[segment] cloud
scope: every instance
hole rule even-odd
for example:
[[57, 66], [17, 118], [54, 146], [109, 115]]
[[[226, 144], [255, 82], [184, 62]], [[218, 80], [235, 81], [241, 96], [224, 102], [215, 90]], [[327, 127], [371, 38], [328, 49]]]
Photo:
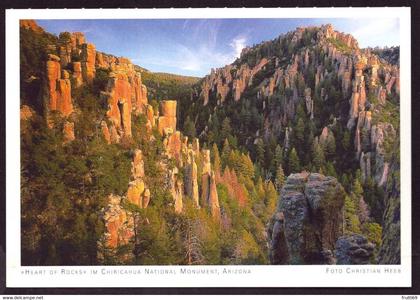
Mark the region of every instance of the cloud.
[[236, 58], [240, 57], [241, 52], [244, 47], [245, 49], [247, 39], [244, 37], [237, 37], [232, 40], [233, 41], [229, 44], [234, 50], [234, 57]]
[[186, 21], [182, 23], [183, 35], [182, 42], [173, 38], [169, 47], [161, 48], [148, 57], [144, 57], [140, 59], [133, 59], [134, 62], [145, 65], [149, 65], [151, 69], [160, 69], [169, 68], [179, 73], [200, 76], [204, 76], [210, 72], [212, 68], [219, 68], [231, 63], [239, 56], [242, 50], [246, 45], [248, 39], [244, 33], [238, 35], [232, 39], [224, 40], [220, 38], [221, 34], [221, 26], [220, 22], [210, 22], [207, 20], [202, 20], [192, 23]]
[[390, 36], [398, 35], [399, 29], [399, 22], [397, 18], [377, 18], [366, 21], [362, 21], [359, 19], [352, 20], [352, 25], [359, 24], [351, 33], [354, 37], [358, 40], [361, 47], [372, 46], [383, 46], [387, 44]]

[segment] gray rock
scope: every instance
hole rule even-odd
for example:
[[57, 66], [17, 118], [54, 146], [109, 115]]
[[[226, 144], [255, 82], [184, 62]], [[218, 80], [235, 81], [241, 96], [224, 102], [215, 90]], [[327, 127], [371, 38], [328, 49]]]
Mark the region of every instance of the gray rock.
[[362, 235], [358, 234], [351, 234], [353, 235], [343, 236], [337, 240], [335, 254], [337, 260], [337, 264], [345, 265], [358, 264], [368, 264], [373, 257], [374, 245], [368, 241], [366, 237]]
[[331, 264], [335, 262], [333, 254], [335, 243], [341, 231], [342, 221], [342, 210], [344, 202], [344, 192], [342, 187], [335, 178], [325, 176], [321, 174], [303, 172], [296, 174], [291, 174], [287, 179], [281, 193], [276, 212], [270, 222], [268, 230], [269, 244], [269, 256], [272, 264]]

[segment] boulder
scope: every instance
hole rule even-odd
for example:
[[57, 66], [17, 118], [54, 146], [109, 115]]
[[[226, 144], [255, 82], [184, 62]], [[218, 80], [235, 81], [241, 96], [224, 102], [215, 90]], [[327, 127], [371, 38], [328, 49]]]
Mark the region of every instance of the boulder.
[[353, 234], [340, 237], [336, 243], [335, 255], [337, 260], [337, 264], [341, 265], [366, 264], [372, 263], [373, 253], [375, 246], [367, 240], [367, 238], [362, 235], [358, 234]]

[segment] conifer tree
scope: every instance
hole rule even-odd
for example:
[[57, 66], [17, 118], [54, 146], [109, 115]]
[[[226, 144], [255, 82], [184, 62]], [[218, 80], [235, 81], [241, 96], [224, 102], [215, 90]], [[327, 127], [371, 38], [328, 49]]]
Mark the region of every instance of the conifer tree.
[[284, 184], [285, 180], [284, 170], [283, 169], [281, 164], [277, 167], [275, 183], [277, 191], [280, 192]]
[[256, 146], [256, 152], [257, 156], [256, 159], [259, 164], [263, 167], [264, 167], [265, 157], [265, 151], [264, 142], [261, 140], [263, 139], [258, 139]]
[[298, 156], [295, 148], [292, 148], [292, 149], [289, 154], [288, 163], [288, 167], [289, 173], [297, 173], [301, 171], [300, 169], [301, 169], [299, 158]]
[[322, 147], [318, 142], [316, 138], [313, 143], [312, 150], [312, 154], [313, 158], [312, 160], [313, 164], [316, 169], [319, 169], [324, 166], [325, 162], [325, 160], [324, 151]]
[[217, 175], [218, 172], [220, 174], [221, 167], [221, 163], [220, 158], [219, 151], [216, 143], [213, 143], [212, 149], [211, 153], [213, 157], [213, 167], [214, 171]]
[[231, 150], [229, 143], [227, 139], [225, 139], [224, 142], [222, 150], [221, 158], [222, 162], [222, 166], [223, 170], [228, 164], [227, 163]]

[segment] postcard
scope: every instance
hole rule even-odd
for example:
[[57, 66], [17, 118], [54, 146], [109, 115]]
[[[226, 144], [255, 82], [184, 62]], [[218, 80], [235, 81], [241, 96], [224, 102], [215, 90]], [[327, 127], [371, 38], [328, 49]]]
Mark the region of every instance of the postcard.
[[306, 8], [208, 9], [88, 9], [6, 10], [7, 252], [7, 287], [411, 287], [411, 145], [410, 8]]

